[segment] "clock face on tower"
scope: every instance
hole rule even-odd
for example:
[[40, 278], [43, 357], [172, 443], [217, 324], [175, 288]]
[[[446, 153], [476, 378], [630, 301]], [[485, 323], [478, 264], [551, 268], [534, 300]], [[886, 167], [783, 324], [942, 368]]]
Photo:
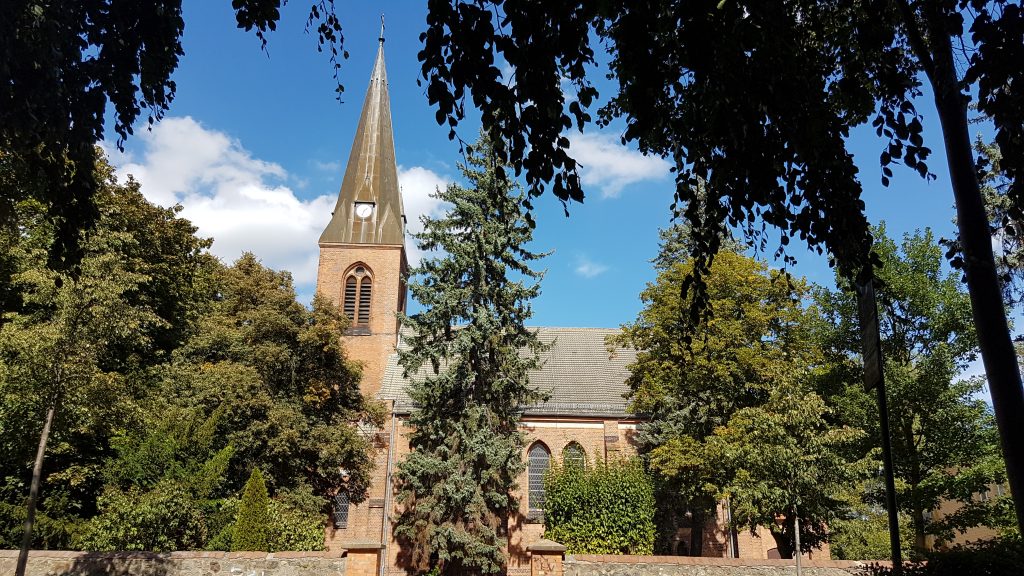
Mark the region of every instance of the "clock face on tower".
[[369, 218], [372, 214], [374, 209], [374, 204], [367, 202], [356, 202], [354, 210], [355, 214], [358, 218], [363, 219]]

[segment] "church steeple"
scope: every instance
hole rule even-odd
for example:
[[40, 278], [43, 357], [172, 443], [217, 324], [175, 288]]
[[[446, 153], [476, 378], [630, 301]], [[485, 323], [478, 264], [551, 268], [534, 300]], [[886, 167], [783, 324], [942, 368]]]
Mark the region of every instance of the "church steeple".
[[381, 388], [386, 360], [395, 349], [399, 328], [398, 314], [406, 309], [407, 292], [405, 279], [408, 267], [404, 241], [405, 220], [396, 164], [387, 78], [384, 64], [382, 27], [379, 48], [333, 216], [319, 239], [320, 252], [317, 279], [317, 292], [332, 301], [349, 320], [348, 328], [342, 338], [349, 358], [364, 365], [360, 387], [365, 394], [374, 395]]
[[320, 244], [357, 244], [404, 245], [405, 214], [398, 182], [387, 79], [383, 53], [384, 41], [382, 20], [381, 36], [376, 59], [336, 205], [331, 220], [319, 239]]

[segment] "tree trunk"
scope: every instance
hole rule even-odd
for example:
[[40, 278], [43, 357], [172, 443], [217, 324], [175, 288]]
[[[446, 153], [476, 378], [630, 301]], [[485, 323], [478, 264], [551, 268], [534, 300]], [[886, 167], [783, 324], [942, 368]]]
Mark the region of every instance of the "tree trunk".
[[690, 544], [689, 555], [699, 557], [703, 555], [703, 536], [704, 526], [706, 519], [704, 510], [691, 510], [691, 521]]
[[925, 511], [922, 507], [919, 490], [920, 484], [923, 480], [923, 475], [921, 471], [919, 454], [915, 445], [912, 424], [908, 421], [902, 425], [906, 453], [910, 456], [910, 468], [908, 482], [910, 488], [909, 493], [909, 503], [906, 503], [910, 510], [914, 532], [914, 549], [918, 557], [923, 557], [928, 551], [926, 540]]
[[31, 545], [37, 501], [41, 479], [41, 474], [44, 455], [56, 409], [56, 401], [49, 408], [41, 434], [34, 464], [29, 497], [27, 504], [27, 512], [22, 543], [16, 567], [15, 576], [24, 576], [26, 571], [29, 549]]
[[794, 513], [794, 557], [796, 561], [797, 576], [802, 576], [802, 549], [800, 537], [800, 530], [799, 513], [798, 508], [794, 505], [793, 509]]
[[769, 530], [775, 542], [779, 557], [783, 559], [793, 559], [794, 549], [793, 526], [794, 526], [793, 517], [788, 514], [783, 518], [781, 523], [769, 528]]
[[967, 98], [962, 94], [954, 63], [951, 39], [943, 22], [941, 9], [933, 6], [928, 15], [929, 42], [931, 66], [929, 76], [943, 133], [948, 166], [956, 205], [964, 267], [978, 339], [992, 400], [1019, 528], [1024, 532], [1024, 398], [1018, 361], [1010, 334], [992, 249], [992, 240], [987, 216], [976, 172], [967, 119]]

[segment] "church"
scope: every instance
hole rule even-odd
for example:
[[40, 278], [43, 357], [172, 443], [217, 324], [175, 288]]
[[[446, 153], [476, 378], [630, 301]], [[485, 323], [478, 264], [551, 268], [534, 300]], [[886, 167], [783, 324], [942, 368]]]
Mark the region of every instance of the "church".
[[[405, 574], [390, 518], [396, 515], [392, 479], [395, 466], [409, 451], [406, 422], [412, 408], [407, 392], [409, 383], [398, 364], [397, 350], [405, 345], [396, 313], [406, 311], [407, 295], [405, 280], [409, 268], [405, 243], [406, 218], [398, 178], [384, 52], [384, 38], [381, 39], [334, 212], [319, 240], [317, 291], [335, 302], [352, 322], [342, 340], [349, 357], [363, 365], [362, 392], [386, 402], [391, 414], [385, 429], [368, 431], [376, 448], [373, 480], [366, 501], [351, 504], [342, 489], [334, 499], [334, 515], [325, 532], [328, 551], [349, 551], [350, 568], [366, 574]], [[636, 358], [633, 349], [608, 349], [605, 339], [617, 329], [540, 327], [536, 329], [541, 340], [552, 345], [541, 355], [542, 366], [531, 375], [531, 383], [550, 395], [546, 402], [525, 409], [521, 425], [527, 436], [523, 457], [528, 466], [519, 479], [521, 508], [510, 521], [508, 574], [529, 574], [529, 546], [543, 538], [544, 475], [552, 459], [594, 462], [635, 454], [636, 427], [642, 420], [630, 413], [626, 399], [628, 367]], [[674, 538], [676, 554], [749, 558], [779, 557], [772, 538], [728, 531], [728, 510], [724, 503], [703, 529], [703, 551], [688, 551], [691, 528], [682, 528]], [[814, 556], [828, 559], [827, 548]], [[355, 566], [353, 551], [364, 565]]]

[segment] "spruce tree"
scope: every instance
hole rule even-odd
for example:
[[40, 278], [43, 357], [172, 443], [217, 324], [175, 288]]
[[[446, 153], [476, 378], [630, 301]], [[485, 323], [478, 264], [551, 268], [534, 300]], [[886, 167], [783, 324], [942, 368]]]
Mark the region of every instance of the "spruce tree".
[[424, 311], [403, 319], [411, 331], [408, 350], [400, 352], [400, 364], [414, 379], [409, 392], [415, 406], [410, 418], [410, 454], [398, 465], [399, 501], [403, 507], [395, 533], [408, 544], [414, 569], [438, 568], [442, 574], [487, 574], [503, 572], [507, 563], [508, 516], [517, 509], [516, 478], [526, 468], [522, 457], [524, 438], [517, 427], [523, 407], [543, 398], [529, 383], [529, 371], [537, 367], [542, 343], [523, 323], [532, 315], [530, 302], [539, 292], [540, 274], [528, 266], [543, 255], [525, 249], [532, 238], [532, 228], [524, 211], [523, 198], [495, 154], [493, 144], [484, 137], [467, 153], [467, 162], [459, 167], [469, 186], [450, 185], [435, 196], [451, 208], [442, 219], [423, 219], [425, 230], [415, 237], [424, 252], [437, 251], [440, 256], [424, 260], [413, 272], [410, 287], [415, 298], [424, 306]]
[[254, 468], [244, 488], [236, 519], [232, 544], [232, 551], [269, 551], [269, 532], [270, 519], [269, 514], [269, 506], [270, 502], [264, 477], [258, 468]]

